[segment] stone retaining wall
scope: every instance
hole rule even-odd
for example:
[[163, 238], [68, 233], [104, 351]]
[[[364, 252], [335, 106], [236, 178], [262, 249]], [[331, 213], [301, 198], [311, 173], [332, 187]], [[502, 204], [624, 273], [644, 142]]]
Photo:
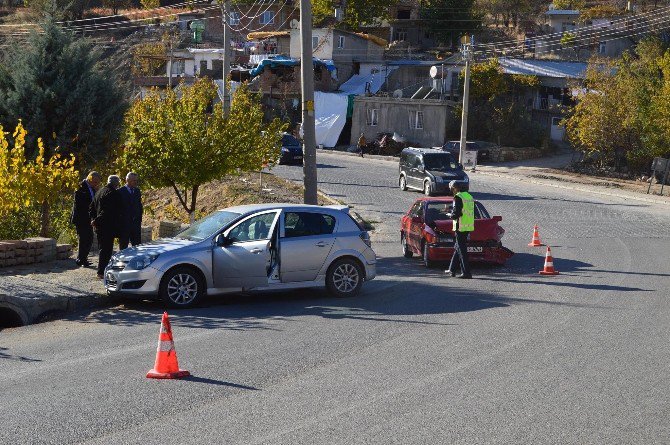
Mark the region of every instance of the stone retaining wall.
[[491, 162], [499, 162], [516, 161], [539, 158], [545, 155], [540, 149], [532, 147], [524, 147], [520, 148], [514, 147], [498, 147], [490, 150], [491, 156]]
[[0, 240], [0, 267], [48, 262], [57, 259], [62, 259], [69, 258], [72, 253], [72, 246], [69, 244], [57, 244], [55, 239], [36, 237], [23, 240]]

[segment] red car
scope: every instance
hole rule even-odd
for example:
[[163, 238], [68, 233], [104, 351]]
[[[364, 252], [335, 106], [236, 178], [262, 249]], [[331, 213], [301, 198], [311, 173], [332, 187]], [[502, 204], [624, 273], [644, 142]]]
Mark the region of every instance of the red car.
[[[451, 210], [453, 197], [425, 197], [417, 200], [401, 220], [401, 241], [403, 254], [407, 259], [416, 254], [422, 256], [424, 263], [427, 267], [432, 267], [438, 262], [449, 261], [453, 255], [454, 245], [453, 221], [446, 216]], [[475, 201], [475, 230], [471, 233], [468, 244], [469, 260], [475, 262], [486, 262], [502, 265], [513, 255], [512, 251], [502, 246], [501, 239], [506, 231], [498, 223], [503, 220], [501, 216], [491, 216], [480, 202]]]

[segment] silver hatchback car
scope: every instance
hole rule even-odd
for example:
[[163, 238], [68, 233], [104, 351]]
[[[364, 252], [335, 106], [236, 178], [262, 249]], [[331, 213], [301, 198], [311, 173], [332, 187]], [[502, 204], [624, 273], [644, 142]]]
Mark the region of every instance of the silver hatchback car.
[[376, 274], [376, 255], [372, 249], [369, 235], [350, 215], [346, 206], [319, 206], [288, 204], [261, 204], [233, 207], [217, 211], [198, 221], [174, 238], [162, 239], [123, 250], [113, 256], [105, 271], [104, 284], [109, 294], [159, 297], [167, 304], [174, 307], [187, 307], [196, 303], [205, 293], [216, 294], [253, 290], [281, 290], [325, 286], [334, 295], [340, 297], [355, 296], [359, 291], [364, 281], [372, 280]]

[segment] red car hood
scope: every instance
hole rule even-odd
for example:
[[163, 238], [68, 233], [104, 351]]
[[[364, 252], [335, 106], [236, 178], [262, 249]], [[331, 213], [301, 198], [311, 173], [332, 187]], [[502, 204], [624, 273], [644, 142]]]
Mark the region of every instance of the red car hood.
[[[475, 230], [471, 233], [470, 238], [471, 241], [484, 241], [493, 240], [500, 241], [504, 232], [504, 230], [498, 226], [498, 221], [491, 219], [477, 219], [475, 222]], [[430, 224], [435, 230], [444, 234], [453, 234], [453, 221], [449, 220], [438, 220]]]

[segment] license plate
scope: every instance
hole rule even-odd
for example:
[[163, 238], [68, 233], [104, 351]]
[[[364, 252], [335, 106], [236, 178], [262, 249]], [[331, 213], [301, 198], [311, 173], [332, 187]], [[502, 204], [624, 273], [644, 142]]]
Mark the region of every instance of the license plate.
[[303, 157], [301, 156], [294, 156], [295, 161], [296, 160], [300, 160], [298, 159], [302, 160]]
[[483, 252], [483, 248], [481, 247], [468, 247], [467, 251], [470, 253], [479, 253]]

